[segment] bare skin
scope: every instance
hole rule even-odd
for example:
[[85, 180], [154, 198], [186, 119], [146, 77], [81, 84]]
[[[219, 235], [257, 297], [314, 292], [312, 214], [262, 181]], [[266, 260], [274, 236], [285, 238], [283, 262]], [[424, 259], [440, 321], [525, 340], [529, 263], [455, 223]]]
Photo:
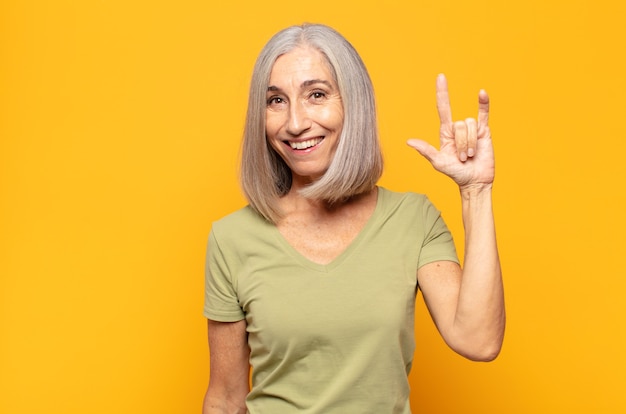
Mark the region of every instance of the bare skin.
[[373, 213], [377, 200], [377, 189], [373, 189], [369, 193], [359, 196], [348, 202], [337, 206], [329, 207], [314, 201], [305, 199], [292, 192], [282, 200], [286, 215], [278, 224], [279, 231], [292, 247], [309, 260], [319, 264], [328, 264], [340, 255], [352, 242], [357, 236]]
[[494, 155], [489, 125], [489, 97], [484, 90], [479, 91], [477, 120], [471, 118], [453, 123], [446, 78], [440, 74], [437, 79], [437, 106], [441, 123], [440, 128], [440, 150], [421, 140], [409, 140], [408, 144], [430, 161], [434, 168], [453, 179], [460, 189], [465, 237], [465, 257], [463, 270], [457, 264], [446, 262], [431, 263], [418, 269], [418, 281], [431, 315], [444, 339], [452, 349], [471, 360], [490, 361], [499, 354], [503, 340], [505, 324], [505, 312], [502, 276], [496, 240], [492, 203], [492, 187], [495, 175]]
[[209, 385], [203, 403], [203, 414], [245, 414], [247, 410], [245, 404], [245, 399], [249, 391], [249, 349], [247, 341], [246, 322], [242, 320], [237, 322], [219, 322], [208, 320], [208, 329], [210, 356], [210, 365], [211, 375]]

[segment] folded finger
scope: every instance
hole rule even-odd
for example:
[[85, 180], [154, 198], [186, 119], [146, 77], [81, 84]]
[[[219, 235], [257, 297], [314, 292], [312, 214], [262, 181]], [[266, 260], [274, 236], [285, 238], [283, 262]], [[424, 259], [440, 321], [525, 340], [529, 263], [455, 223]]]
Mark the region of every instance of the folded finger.
[[475, 119], [471, 118], [466, 118], [465, 122], [467, 129], [467, 157], [472, 157], [476, 154], [477, 136], [477, 123]]
[[467, 160], [468, 140], [468, 129], [466, 123], [463, 121], [458, 121], [454, 123], [454, 135], [458, 158], [463, 162]]

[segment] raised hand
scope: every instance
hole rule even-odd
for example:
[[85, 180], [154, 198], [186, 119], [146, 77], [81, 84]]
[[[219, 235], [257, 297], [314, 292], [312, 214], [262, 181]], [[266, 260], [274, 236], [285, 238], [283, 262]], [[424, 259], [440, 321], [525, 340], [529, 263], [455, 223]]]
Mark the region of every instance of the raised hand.
[[452, 178], [461, 189], [477, 186], [491, 185], [494, 179], [495, 169], [494, 156], [490, 131], [488, 124], [489, 112], [489, 97], [484, 90], [479, 91], [478, 119], [468, 118], [466, 120], [453, 122], [448, 91], [447, 81], [444, 75], [440, 74], [437, 78], [437, 105], [440, 121], [440, 149], [438, 150], [426, 142], [418, 139], [411, 139], [407, 141], [408, 145], [415, 149], [431, 163], [435, 169]]

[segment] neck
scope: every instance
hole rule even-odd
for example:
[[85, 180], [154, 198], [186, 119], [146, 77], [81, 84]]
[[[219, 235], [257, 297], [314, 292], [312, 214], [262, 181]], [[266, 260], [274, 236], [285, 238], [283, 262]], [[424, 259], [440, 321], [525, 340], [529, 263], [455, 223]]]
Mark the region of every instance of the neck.
[[369, 191], [352, 197], [344, 201], [340, 201], [330, 204], [325, 201], [306, 198], [301, 195], [297, 189], [292, 187], [290, 191], [281, 199], [282, 209], [286, 216], [296, 214], [305, 214], [311, 217], [318, 217], [333, 216], [344, 213], [344, 211], [352, 209], [352, 207], [376, 198], [378, 189], [375, 187]]

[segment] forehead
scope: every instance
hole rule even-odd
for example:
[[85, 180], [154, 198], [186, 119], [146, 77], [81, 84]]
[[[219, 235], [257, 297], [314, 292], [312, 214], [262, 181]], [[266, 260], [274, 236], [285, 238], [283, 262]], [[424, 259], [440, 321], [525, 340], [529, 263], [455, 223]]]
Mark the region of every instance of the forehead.
[[293, 81], [304, 81], [314, 79], [326, 80], [334, 83], [334, 77], [330, 68], [330, 64], [322, 53], [316, 49], [304, 46], [305, 47], [298, 47], [278, 57], [272, 68], [270, 76], [270, 84]]

